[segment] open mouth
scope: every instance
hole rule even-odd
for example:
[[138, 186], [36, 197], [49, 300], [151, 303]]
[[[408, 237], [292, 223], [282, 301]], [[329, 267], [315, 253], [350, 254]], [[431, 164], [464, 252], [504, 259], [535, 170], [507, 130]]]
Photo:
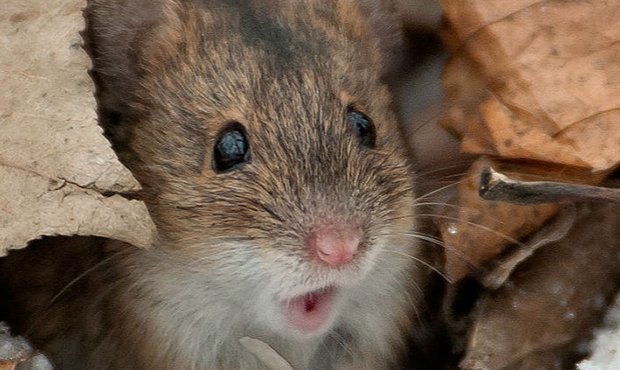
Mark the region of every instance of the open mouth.
[[333, 303], [333, 299], [336, 292], [336, 288], [326, 288], [302, 295], [284, 303], [283, 308], [284, 313], [290, 324], [296, 329], [305, 333], [310, 333], [319, 330], [328, 322]]

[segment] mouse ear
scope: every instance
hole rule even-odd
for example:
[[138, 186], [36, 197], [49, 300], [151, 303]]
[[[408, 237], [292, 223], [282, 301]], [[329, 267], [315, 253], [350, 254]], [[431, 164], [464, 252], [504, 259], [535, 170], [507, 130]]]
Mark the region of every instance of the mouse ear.
[[396, 72], [402, 63], [404, 46], [404, 22], [397, 3], [395, 0], [340, 0], [340, 14], [348, 23], [352, 25], [355, 32], [362, 33], [360, 36], [369, 41], [369, 47], [373, 50], [373, 55], [381, 68], [384, 78], [390, 78], [392, 74]]
[[99, 124], [103, 127], [104, 133], [117, 150], [125, 142], [128, 130], [129, 112], [133, 92], [138, 82], [140, 74], [140, 54], [148, 45], [148, 38], [162, 17], [161, 2], [157, 0], [88, 0], [84, 13], [86, 27], [82, 34], [84, 46], [92, 61], [91, 76], [95, 84], [98, 107]]

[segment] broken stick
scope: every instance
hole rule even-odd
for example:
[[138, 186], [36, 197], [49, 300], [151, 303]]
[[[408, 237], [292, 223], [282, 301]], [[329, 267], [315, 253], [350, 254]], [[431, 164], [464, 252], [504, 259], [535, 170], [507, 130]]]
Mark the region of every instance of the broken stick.
[[488, 166], [481, 173], [479, 194], [484, 200], [499, 201], [503, 201], [521, 205], [529, 205], [533, 204], [567, 202], [584, 201], [600, 201], [620, 203], [620, 189], [547, 181], [520, 181], [512, 179]]

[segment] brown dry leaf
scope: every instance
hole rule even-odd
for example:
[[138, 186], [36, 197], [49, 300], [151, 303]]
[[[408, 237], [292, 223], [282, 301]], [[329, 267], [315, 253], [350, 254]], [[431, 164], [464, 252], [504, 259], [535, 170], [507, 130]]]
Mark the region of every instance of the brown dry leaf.
[[0, 246], [10, 247], [23, 245], [25, 241], [29, 241], [43, 235], [93, 235], [117, 239], [142, 247], [147, 247], [152, 243], [154, 235], [152, 222], [143, 203], [138, 201], [131, 201], [119, 195], [105, 196], [93, 190], [83, 188], [70, 183], [54, 181], [36, 174], [10, 167], [0, 166], [0, 171], [5, 177], [0, 182]]
[[620, 162], [620, 58], [620, 27], [608, 27], [620, 18], [620, 3], [610, 1], [582, 2], [511, 0], [507, 1], [465, 2], [443, 1], [442, 5], [451, 28], [450, 32], [461, 41], [459, 57], [472, 60], [494, 96], [483, 104], [481, 113], [484, 118], [480, 123], [491, 141], [479, 139], [477, 130], [465, 133], [465, 142], [471, 141], [482, 145], [463, 145], [467, 152], [494, 154], [509, 158], [534, 159], [590, 168], [596, 171], [608, 171], [617, 167]]
[[113, 237], [141, 246], [149, 245], [154, 235], [154, 228], [142, 203], [100, 194], [131, 193], [139, 190], [139, 185], [127, 169], [122, 166], [96, 123], [95, 105], [92, 83], [87, 73], [90, 62], [82, 48], [79, 32], [84, 26], [81, 9], [85, 4], [80, 0], [44, 0], [22, 1], [13, 0], [4, 2], [0, 12], [1, 49], [7, 51], [0, 58], [0, 256], [10, 248], [22, 247], [30, 240], [45, 235], [93, 235]]
[[[445, 258], [445, 272], [450, 280], [457, 281], [472, 273], [479, 275], [486, 272], [479, 270], [484, 263], [498, 256], [507, 245], [522, 246], [519, 240], [537, 229], [558, 212], [559, 206], [552, 204], [545, 204], [530, 206], [515, 205], [510, 203], [486, 201], [478, 195], [480, 172], [485, 167], [501, 168], [505, 172], [518, 179], [527, 180], [555, 179], [559, 181], [572, 182], [599, 183], [603, 178], [602, 174], [593, 175], [585, 169], [539, 164], [522, 164], [499, 162], [483, 157], [475, 162], [463, 179], [457, 186], [458, 207], [452, 208], [450, 214], [438, 215], [436, 219], [442, 239], [447, 246]], [[589, 181], [583, 181], [587, 176]]]
[[500, 102], [497, 97], [492, 97], [481, 103], [479, 119], [471, 120], [462, 142], [461, 149], [467, 153], [498, 155], [505, 158], [526, 159], [548, 162], [592, 169], [595, 172], [607, 173], [617, 167], [620, 162], [620, 110], [606, 113], [591, 119], [575, 123], [567, 129], [555, 135], [549, 135], [542, 130], [540, 125], [530, 124], [531, 120], [524, 121], [516, 114]]
[[[451, 281], [458, 281], [472, 272], [477, 272], [484, 262], [493, 258], [498, 255], [506, 244], [514, 244], [518, 238], [522, 237], [534, 231], [540, 224], [554, 215], [558, 208], [556, 205], [519, 206], [507, 203], [486, 201], [478, 196], [479, 174], [482, 168], [492, 163], [488, 160], [482, 159], [473, 164], [470, 171], [458, 186], [459, 207], [455, 209], [456, 213], [450, 215], [438, 216], [437, 221], [442, 239], [447, 246], [445, 260], [445, 273]], [[500, 163], [493, 163], [494, 168]]]
[[[581, 2], [510, 0], [506, 1], [476, 1], [466, 2], [442, 1], [447, 25], [444, 35], [456, 54], [448, 64], [444, 76], [446, 91], [446, 113], [439, 123], [462, 139], [461, 148], [466, 153], [490, 155], [502, 162], [532, 160], [532, 166], [512, 171], [540, 175], [532, 179], [597, 184], [620, 165], [620, 27], [607, 27], [620, 17], [620, 2]], [[554, 206], [518, 206], [482, 201], [477, 194], [477, 176], [480, 164], [472, 168], [458, 189], [457, 205], [465, 208], [455, 215], [459, 220], [454, 224], [440, 218], [444, 240], [455, 252], [446, 255], [447, 276], [458, 280], [477, 268], [485, 261], [496, 257], [506, 246], [534, 231], [555, 213]]]
[[496, 289], [502, 287], [517, 266], [532, 256], [538, 249], [563, 238], [569, 233], [575, 222], [576, 218], [576, 208], [573, 204], [560, 209], [556, 217], [537, 232], [519, 248], [514, 248], [507, 253], [504, 250], [501, 256], [494, 259], [487, 266], [488, 273], [481, 277], [480, 280], [484, 287], [491, 289]]
[[470, 331], [466, 356], [460, 365], [464, 369], [507, 369], [568, 368], [572, 359], [565, 357], [578, 350], [577, 346], [584, 340], [597, 322], [617, 281], [620, 264], [620, 215], [613, 204], [580, 209], [581, 214], [574, 228], [567, 237], [540, 250], [517, 270], [511, 282], [497, 291], [488, 293], [478, 303], [474, 316], [474, 323]]
[[[459, 57], [448, 60], [444, 69], [443, 82], [445, 93], [445, 112], [439, 121], [439, 124], [460, 138], [464, 137], [467, 133], [471, 121], [479, 120], [479, 106], [490, 94], [481, 75], [476, 69], [472, 61], [463, 57]], [[469, 135], [472, 136], [478, 136], [485, 132], [477, 132], [477, 135]]]
[[447, 0], [439, 0], [447, 20], [459, 24], [452, 28], [456, 32], [455, 36], [461, 40], [465, 40], [484, 27], [488, 25], [499, 21], [534, 4], [540, 2], [540, 0], [513, 0], [491, 1], [467, 1], [467, 2]]

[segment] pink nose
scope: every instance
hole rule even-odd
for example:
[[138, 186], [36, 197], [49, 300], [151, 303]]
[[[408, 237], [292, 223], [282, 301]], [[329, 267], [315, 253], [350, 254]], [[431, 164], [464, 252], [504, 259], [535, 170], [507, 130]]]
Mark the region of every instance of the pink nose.
[[313, 253], [321, 261], [331, 266], [340, 266], [346, 264], [351, 261], [358, 251], [360, 243], [360, 233], [358, 229], [349, 225], [333, 224], [319, 227], [310, 234], [308, 240], [308, 246]]

